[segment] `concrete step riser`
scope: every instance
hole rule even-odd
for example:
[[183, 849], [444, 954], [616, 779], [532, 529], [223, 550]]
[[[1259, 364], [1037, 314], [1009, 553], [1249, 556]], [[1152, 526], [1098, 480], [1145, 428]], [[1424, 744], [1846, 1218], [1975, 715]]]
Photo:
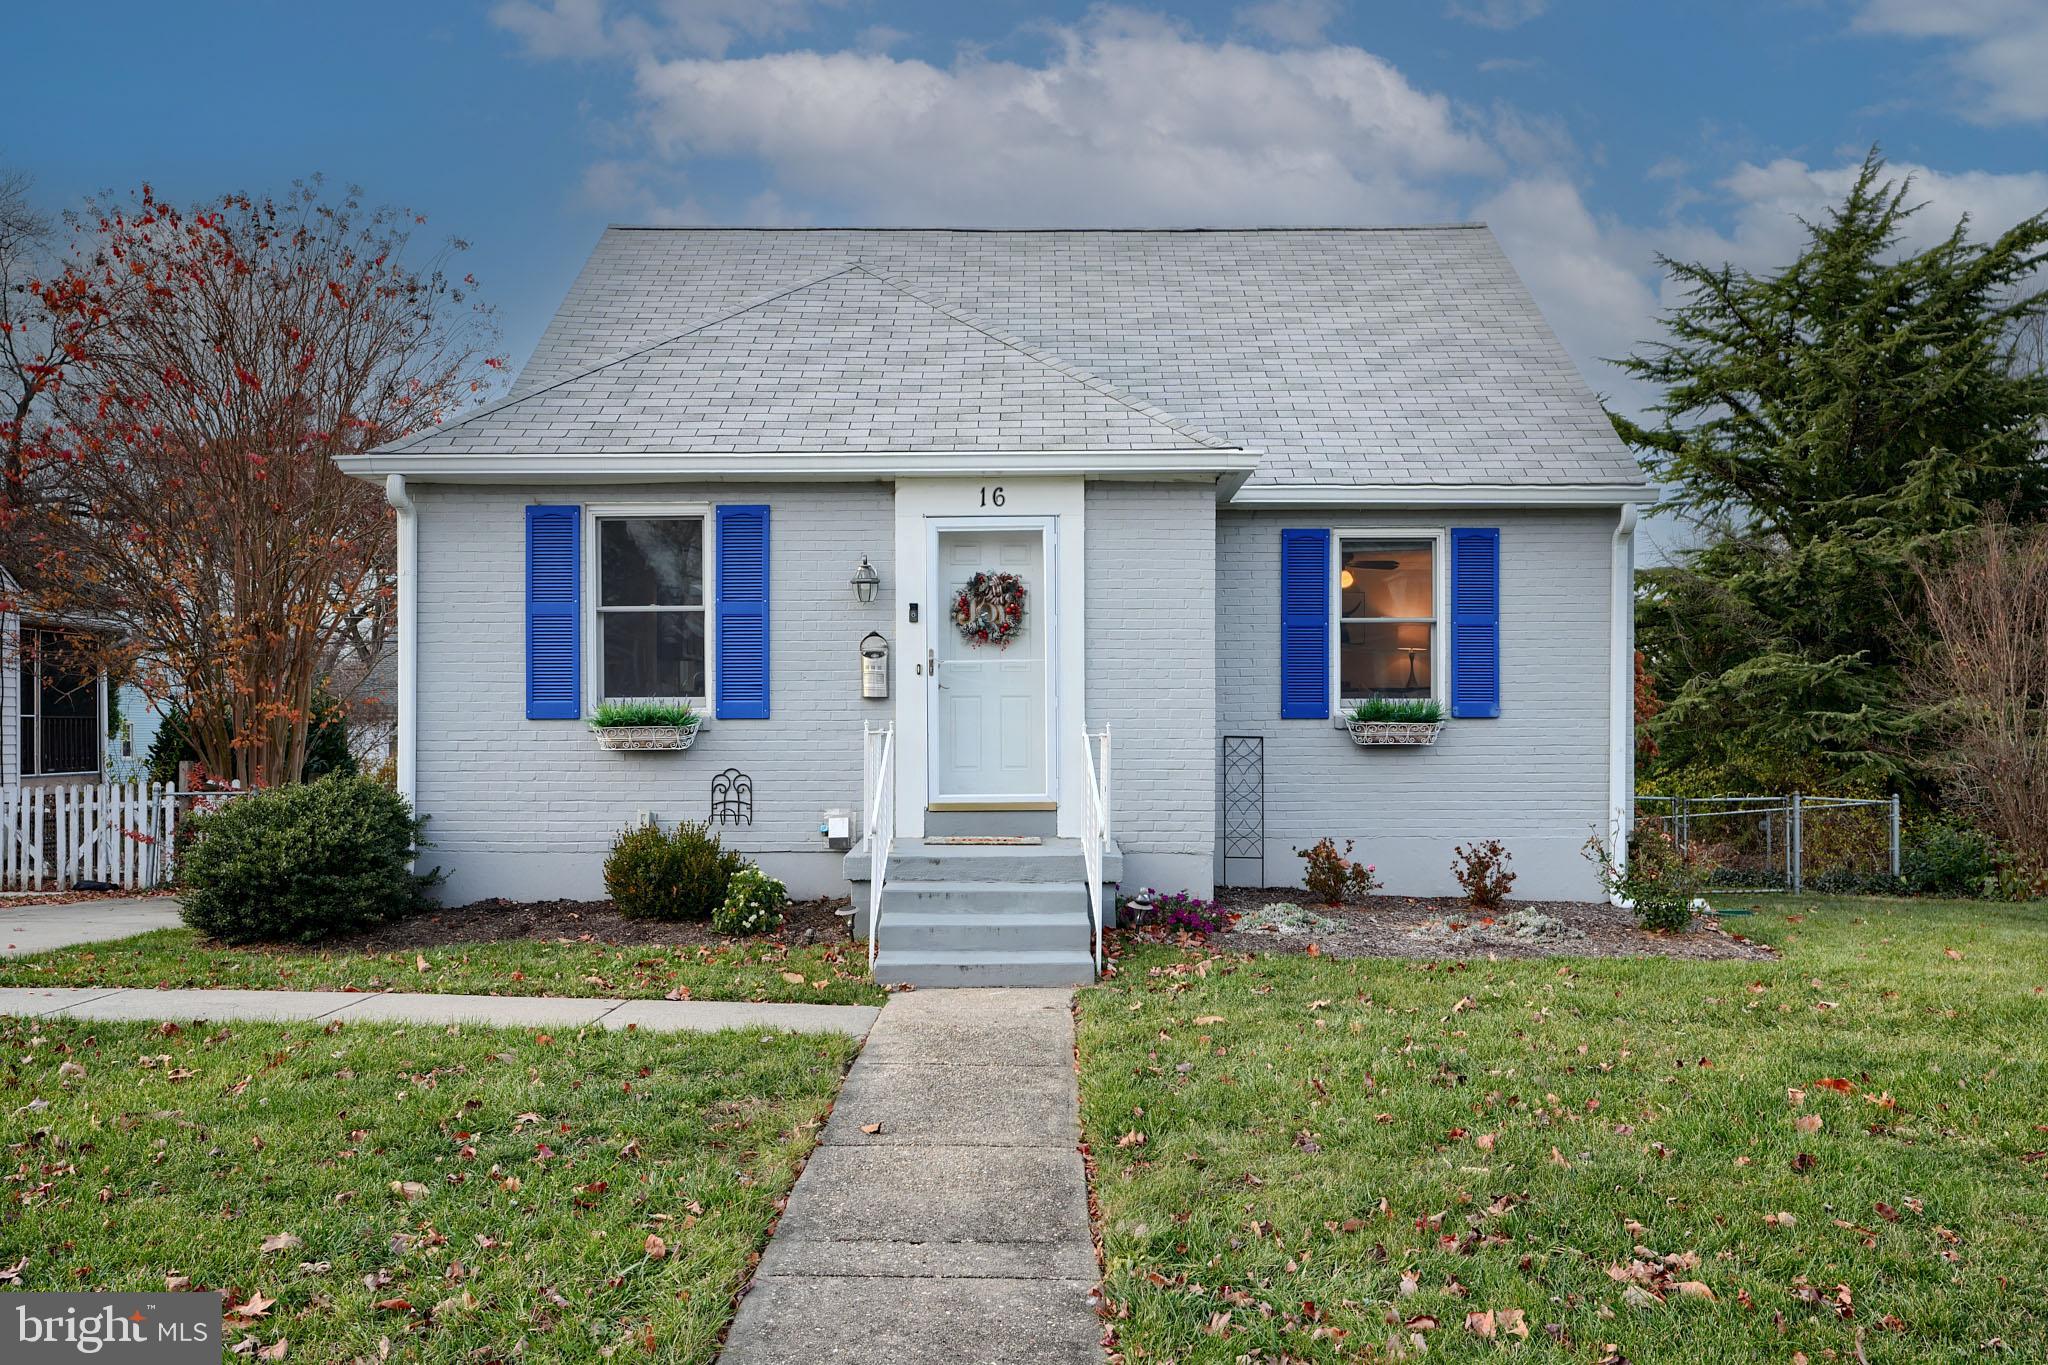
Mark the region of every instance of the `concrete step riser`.
[[1063, 851], [1035, 853], [981, 853], [973, 857], [936, 856], [926, 853], [908, 854], [898, 851], [890, 861], [888, 876], [891, 883], [904, 883], [922, 881], [1032, 883], [1082, 882], [1085, 878], [1085, 862], [1080, 854]]
[[925, 989], [957, 987], [1060, 987], [1089, 985], [1095, 980], [1092, 965], [1085, 957], [1079, 964], [1007, 963], [997, 959], [969, 964], [905, 962], [888, 968], [877, 966], [877, 979], [886, 984], [903, 984]]
[[993, 915], [1021, 913], [1046, 914], [1087, 913], [1088, 901], [1084, 884], [998, 884], [891, 882], [885, 892], [888, 909], [918, 912]]
[[1048, 923], [1030, 919], [1014, 924], [962, 922], [948, 922], [956, 917], [895, 918], [885, 909], [881, 942], [914, 957], [927, 951], [994, 953], [1014, 951], [1051, 951], [1085, 953], [1090, 950], [1092, 934], [1085, 916]]

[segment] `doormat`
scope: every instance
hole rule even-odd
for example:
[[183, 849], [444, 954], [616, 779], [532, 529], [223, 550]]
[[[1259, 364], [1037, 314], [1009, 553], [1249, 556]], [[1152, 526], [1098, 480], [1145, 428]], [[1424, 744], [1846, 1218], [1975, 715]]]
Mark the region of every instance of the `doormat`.
[[1040, 836], [928, 836], [922, 841], [928, 845], [1004, 845], [1037, 846], [1043, 844]]

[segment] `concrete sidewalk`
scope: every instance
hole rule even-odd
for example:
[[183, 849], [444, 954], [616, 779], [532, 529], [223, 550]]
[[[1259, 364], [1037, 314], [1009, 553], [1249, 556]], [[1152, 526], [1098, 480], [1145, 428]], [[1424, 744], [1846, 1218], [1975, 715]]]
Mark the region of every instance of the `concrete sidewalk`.
[[722, 1365], [868, 1365], [1100, 1365], [1102, 1329], [1089, 1298], [1098, 1276], [1088, 1217], [1086, 1175], [1080, 1154], [1070, 990], [963, 989], [892, 995], [849, 1074], [822, 1138], [793, 1192], [730, 1332]]
[[124, 938], [152, 930], [181, 925], [177, 900], [166, 895], [85, 900], [66, 903], [24, 903], [0, 896], [0, 956], [22, 956], [77, 944]]
[[239, 990], [163, 990], [88, 988], [0, 988], [0, 1015], [136, 1021], [193, 1020], [345, 1021], [569, 1028], [588, 1026], [656, 1032], [744, 1029], [865, 1035], [880, 1012], [876, 1007], [803, 1004], [496, 996], [417, 993], [369, 993]]

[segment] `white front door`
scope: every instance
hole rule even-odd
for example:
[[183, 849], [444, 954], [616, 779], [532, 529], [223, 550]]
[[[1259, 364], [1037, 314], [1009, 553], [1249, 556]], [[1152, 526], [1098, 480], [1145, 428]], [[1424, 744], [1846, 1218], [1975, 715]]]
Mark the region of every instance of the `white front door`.
[[[1048, 669], [1053, 599], [1047, 569], [1045, 525], [1007, 526], [968, 529], [936, 528], [933, 545], [934, 665], [929, 678], [932, 725], [931, 802], [972, 805], [1048, 801]], [[954, 620], [954, 605], [975, 574], [1015, 574], [1024, 586], [1023, 613], [1016, 632], [1003, 643], [979, 643], [965, 636]]]

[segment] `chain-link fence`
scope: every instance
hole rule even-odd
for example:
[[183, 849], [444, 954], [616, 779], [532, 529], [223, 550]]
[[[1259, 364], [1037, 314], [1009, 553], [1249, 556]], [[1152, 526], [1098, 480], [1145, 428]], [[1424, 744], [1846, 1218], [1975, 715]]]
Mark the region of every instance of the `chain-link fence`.
[[1900, 871], [1900, 819], [1898, 797], [1868, 799], [1794, 795], [1636, 796], [1638, 821], [1657, 821], [1685, 854], [1705, 870], [1709, 887], [1729, 891], [1800, 891], [1847, 887], [1885, 876], [1896, 878]]

